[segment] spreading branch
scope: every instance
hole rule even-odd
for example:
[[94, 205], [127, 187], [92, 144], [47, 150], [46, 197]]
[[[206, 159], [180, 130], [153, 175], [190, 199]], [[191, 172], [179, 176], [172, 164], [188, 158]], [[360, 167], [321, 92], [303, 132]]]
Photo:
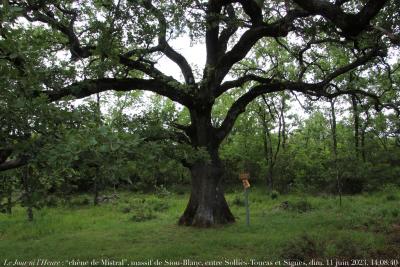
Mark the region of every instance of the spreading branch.
[[262, 77], [252, 74], [247, 74], [249, 75], [244, 75], [239, 77], [238, 79], [225, 82], [218, 87], [215, 93], [215, 97], [218, 97], [222, 95], [222, 94], [230, 89], [235, 88], [241, 87], [245, 84], [252, 81], [262, 83], [267, 83], [271, 82], [271, 79]]
[[225, 55], [221, 57], [217, 64], [218, 71], [216, 77], [217, 83], [221, 82], [229, 72], [234, 64], [245, 58], [248, 53], [259, 40], [264, 37], [282, 37], [286, 36], [293, 28], [293, 22], [298, 18], [303, 17], [308, 15], [308, 13], [303, 11], [297, 10], [290, 10], [286, 16], [280, 19], [275, 22], [270, 24], [264, 23], [261, 25], [252, 27], [243, 34], [239, 40], [233, 47], [230, 51], [228, 51]]
[[3, 171], [14, 169], [21, 167], [27, 164], [27, 160], [23, 159], [16, 159], [14, 160], [9, 160], [2, 163], [0, 163], [0, 172]]
[[[239, 98], [236, 101], [229, 110], [225, 119], [217, 131], [218, 140], [222, 141], [231, 130], [233, 127], [236, 120], [240, 114], [244, 112], [248, 104], [252, 102], [256, 98], [264, 94], [287, 90], [296, 92], [300, 92], [307, 95], [322, 97], [322, 96], [329, 97], [329, 96], [334, 97], [344, 94], [352, 94], [356, 93], [351, 91], [343, 91], [330, 94], [326, 90], [331, 84], [332, 81], [341, 75], [358, 67], [367, 63], [380, 54], [381, 52], [378, 48], [374, 48], [369, 52], [346, 65], [338, 68], [325, 77], [322, 81], [316, 83], [292, 82], [279, 81], [271, 79], [266, 79], [264, 83], [257, 84]], [[223, 90], [225, 90], [234, 86], [240, 86], [248, 81], [258, 79], [259, 83], [260, 81], [257, 76], [248, 75], [233, 81], [224, 83]], [[357, 90], [358, 93], [374, 98], [374, 94], [361, 90]]]
[[177, 64], [180, 68], [185, 80], [186, 84], [192, 84], [195, 82], [193, 72], [191, 67], [184, 56], [183, 56], [171, 47], [167, 41], [166, 37], [167, 31], [167, 22], [162, 12], [155, 7], [151, 2], [151, 0], [144, 0], [143, 3], [145, 8], [151, 12], [157, 19], [159, 23], [158, 47], [157, 48], [167, 56], [171, 60]]
[[143, 90], [150, 91], [169, 98], [174, 101], [186, 106], [191, 106], [192, 103], [189, 95], [178, 89], [173, 86], [171, 86], [164, 82], [154, 79], [149, 80], [134, 78], [117, 79], [115, 78], [104, 78], [100, 79], [90, 79], [76, 82], [59, 90], [49, 91], [43, 91], [42, 93], [48, 96], [50, 101], [56, 101], [68, 96], [72, 96], [76, 98], [83, 98], [98, 93], [110, 90], [120, 91]]
[[320, 15], [332, 22], [336, 26], [341, 29], [343, 35], [347, 37], [355, 37], [363, 31], [368, 28], [370, 22], [379, 12], [385, 5], [389, 0], [369, 0], [361, 10], [356, 14], [351, 14], [347, 13], [342, 10], [341, 6], [345, 1], [336, 1], [336, 4], [330, 2], [325, 0], [292, 0], [302, 8], [308, 12], [313, 15]]
[[151, 77], [152, 78], [157, 79], [160, 81], [168, 82], [170, 83], [181, 84], [177, 80], [170, 76], [165, 75], [165, 74], [155, 67], [153, 62], [145, 62], [142, 60], [133, 60], [127, 57], [123, 56], [119, 56], [119, 59], [120, 63], [127, 67], [131, 70], [138, 70]]
[[[74, 25], [76, 21], [78, 16], [78, 12], [74, 10], [67, 10], [58, 6], [58, 10], [71, 18], [67, 26], [66, 25], [57, 20], [55, 14], [43, 4], [29, 4], [25, 9], [24, 16], [28, 21], [33, 22], [37, 21], [45, 23], [64, 34], [67, 37], [72, 59], [87, 58], [93, 54], [94, 46], [82, 46], [80, 41], [74, 30]], [[29, 13], [32, 12], [32, 15]]]
[[236, 33], [239, 28], [235, 11], [232, 5], [227, 5], [225, 8], [228, 15], [227, 27], [221, 31], [218, 41], [218, 58], [224, 54], [225, 54], [228, 46], [228, 43], [231, 37]]

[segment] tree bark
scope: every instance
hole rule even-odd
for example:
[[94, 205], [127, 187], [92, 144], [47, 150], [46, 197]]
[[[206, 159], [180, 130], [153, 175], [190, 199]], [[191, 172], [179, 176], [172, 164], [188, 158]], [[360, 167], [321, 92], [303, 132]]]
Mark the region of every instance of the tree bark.
[[7, 200], [7, 214], [10, 214], [11, 216], [12, 212], [12, 187], [11, 185], [8, 189]]
[[222, 183], [223, 171], [218, 152], [219, 148], [219, 142], [216, 142], [217, 138], [213, 135], [214, 129], [211, 124], [211, 112], [204, 110], [199, 112], [191, 110], [191, 114], [192, 124], [190, 132], [190, 137], [192, 144], [195, 148], [203, 148], [207, 150], [210, 159], [199, 159], [188, 167], [191, 173], [192, 187], [189, 202], [183, 214], [179, 220], [179, 225], [202, 227], [208, 227], [219, 224], [233, 223], [235, 219], [225, 199]]
[[222, 184], [222, 175], [223, 171], [221, 167], [214, 163], [198, 162], [191, 167], [192, 185], [191, 195], [188, 204], [184, 213], [179, 220], [180, 225], [203, 227], [209, 227], [218, 224], [225, 224], [234, 222], [235, 220], [225, 199]]
[[98, 172], [96, 169], [96, 176], [94, 177], [93, 192], [94, 190], [93, 202], [94, 206], [97, 206], [99, 203], [99, 190], [98, 186], [99, 188], [98, 181]]
[[[276, 106], [272, 101], [272, 107], [268, 102], [265, 96], [263, 94], [262, 98], [264, 103], [268, 110], [268, 114], [265, 110], [265, 107], [261, 106], [259, 108], [259, 115], [262, 123], [263, 131], [264, 156], [267, 162], [268, 166], [268, 172], [266, 180], [268, 190], [273, 191], [275, 186], [274, 179], [274, 169], [281, 146], [284, 146], [285, 142], [285, 131], [286, 131], [285, 127], [284, 114], [285, 102], [284, 95], [282, 96], [279, 111]], [[278, 122], [278, 131], [277, 142], [276, 147], [274, 152], [271, 128], [269, 125], [270, 122], [275, 123]]]
[[281, 102], [281, 106], [280, 115], [282, 127], [281, 133], [282, 137], [282, 149], [285, 150], [286, 148], [286, 138], [287, 140], [286, 131], [286, 124], [285, 115], [286, 103], [285, 94], [283, 94], [282, 97]]
[[32, 188], [30, 180], [29, 165], [27, 165], [22, 176], [22, 182], [24, 190], [24, 205], [25, 203], [27, 209], [27, 213], [28, 221], [32, 222], [34, 218], [33, 213], [33, 205], [32, 192]]
[[[272, 155], [272, 141], [270, 132], [268, 124], [269, 123], [271, 119], [267, 120], [267, 115], [264, 108], [261, 105], [259, 108], [259, 115], [262, 123], [263, 133], [262, 133], [264, 152], [264, 156], [268, 166], [268, 172], [266, 176], [266, 185], [268, 190], [271, 191], [273, 190], [273, 167], [272, 160], [273, 162]], [[267, 104], [266, 100], [264, 99], [265, 104]]]
[[361, 128], [361, 138], [360, 142], [361, 148], [360, 147], [362, 159], [365, 164], [367, 161], [366, 149], [365, 144], [366, 132], [367, 128], [369, 125], [370, 120], [370, 116], [368, 108], [365, 111], [365, 115], [366, 117], [364, 122]]
[[366, 127], [363, 127], [361, 131], [361, 154], [363, 162], [366, 163], [367, 159], [366, 155], [365, 140], [366, 131]]
[[359, 114], [357, 100], [355, 95], [353, 95], [351, 96], [353, 112], [354, 122], [354, 139], [356, 154], [356, 155], [358, 159], [360, 154], [359, 141], [360, 140], [359, 133], [360, 126], [359, 119]]
[[28, 221], [31, 222], [32, 222], [34, 217], [33, 216], [33, 208], [31, 204], [29, 202], [28, 204], [27, 211]]
[[[268, 167], [267, 184], [268, 188], [270, 191], [274, 190], [274, 180], [273, 173], [274, 165], [273, 154], [272, 139], [270, 130], [268, 126], [266, 125], [264, 131], [265, 129], [265, 134], [264, 141], [267, 146], [267, 155]], [[269, 142], [269, 146], [268, 144]]]
[[337, 188], [339, 196], [339, 205], [342, 206], [342, 187], [339, 170], [338, 165], [338, 161], [337, 140], [337, 125], [336, 121], [335, 104], [334, 100], [330, 99], [331, 111], [331, 130], [332, 136], [333, 148], [334, 164], [336, 180], [337, 184]]

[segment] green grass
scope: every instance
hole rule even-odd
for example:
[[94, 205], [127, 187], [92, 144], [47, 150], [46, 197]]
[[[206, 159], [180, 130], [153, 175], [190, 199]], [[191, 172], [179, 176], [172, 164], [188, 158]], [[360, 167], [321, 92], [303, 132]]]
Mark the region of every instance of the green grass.
[[[73, 259], [86, 260], [105, 258], [138, 260], [157, 259], [180, 260], [184, 259], [199, 260], [249, 259], [266, 260], [276, 260], [288, 258], [302, 259], [339, 257], [346, 258], [399, 257], [400, 233], [396, 226], [400, 226], [400, 210], [399, 206], [400, 192], [384, 192], [371, 195], [347, 196], [343, 197], [343, 205], [339, 208], [338, 199], [330, 196], [308, 197], [296, 195], [282, 195], [272, 200], [265, 192], [253, 188], [250, 195], [251, 226], [245, 226], [245, 210], [238, 199], [242, 198], [241, 192], [227, 194], [227, 199], [237, 219], [236, 224], [208, 229], [199, 229], [177, 226], [176, 222], [183, 211], [188, 199], [188, 195], [171, 195], [161, 198], [154, 195], [127, 193], [120, 193], [120, 199], [114, 202], [95, 207], [90, 205], [82, 206], [60, 206], [56, 208], [45, 208], [35, 212], [35, 222], [27, 222], [25, 211], [22, 207], [14, 208], [12, 216], [0, 214], [0, 265], [7, 259], [32, 260], [40, 258], [59, 260], [69, 260]], [[284, 210], [281, 206], [282, 201], [288, 201], [290, 207]], [[303, 209], [305, 202], [307, 207]]]

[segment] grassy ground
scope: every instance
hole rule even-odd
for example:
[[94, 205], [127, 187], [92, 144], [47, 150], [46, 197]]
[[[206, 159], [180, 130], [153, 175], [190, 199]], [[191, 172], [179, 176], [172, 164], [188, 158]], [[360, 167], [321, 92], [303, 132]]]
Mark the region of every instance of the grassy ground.
[[[21, 207], [13, 209], [13, 216], [0, 214], [0, 266], [6, 260], [34, 260], [40, 258], [58, 260], [127, 259], [136, 261], [155, 260], [205, 260], [231, 261], [235, 259], [239, 261], [226, 263], [218, 266], [240, 266], [240, 261], [247, 261], [251, 259], [270, 261], [292, 259], [302, 260], [335, 258], [348, 259], [400, 259], [400, 191], [392, 190], [371, 195], [347, 196], [343, 198], [343, 206], [339, 207], [337, 198], [328, 196], [308, 197], [297, 195], [280, 195], [277, 199], [273, 199], [261, 190], [252, 188], [250, 194], [251, 226], [245, 226], [245, 209], [243, 205], [243, 196], [241, 192], [227, 194], [227, 199], [237, 219], [236, 224], [210, 229], [196, 229], [189, 227], [178, 227], [176, 223], [188, 200], [188, 195], [171, 194], [163, 197], [130, 193], [120, 193], [118, 200], [96, 207], [86, 204], [83, 196], [75, 199], [71, 205], [62, 205], [55, 208], [44, 208], [35, 212], [35, 221], [30, 223], [26, 221], [25, 210]], [[287, 208], [281, 203], [288, 202]]]

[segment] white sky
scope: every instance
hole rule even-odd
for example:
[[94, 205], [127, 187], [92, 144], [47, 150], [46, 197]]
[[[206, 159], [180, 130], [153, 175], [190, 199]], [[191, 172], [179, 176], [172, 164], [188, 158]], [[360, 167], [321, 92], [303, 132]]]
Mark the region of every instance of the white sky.
[[[194, 72], [195, 72], [204, 68], [206, 60], [206, 49], [204, 44], [195, 44], [191, 45], [190, 39], [186, 37], [179, 37], [178, 39], [170, 41], [170, 45], [179, 53], [183, 55], [191, 66]], [[178, 66], [172, 61], [165, 56], [161, 57], [156, 66], [158, 68], [164, 73], [171, 76], [180, 81], [184, 81], [183, 76]], [[196, 73], [194, 77], [197, 77]]]

